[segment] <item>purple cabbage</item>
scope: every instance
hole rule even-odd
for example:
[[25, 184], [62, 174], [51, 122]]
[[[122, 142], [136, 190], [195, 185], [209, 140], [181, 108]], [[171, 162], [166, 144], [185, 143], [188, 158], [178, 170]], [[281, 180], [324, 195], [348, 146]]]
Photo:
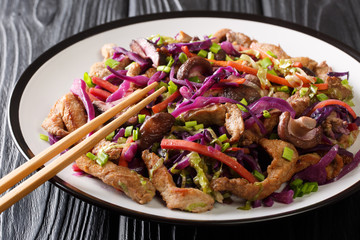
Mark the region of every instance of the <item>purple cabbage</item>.
[[74, 94], [78, 96], [83, 103], [87, 113], [88, 117], [88, 122], [95, 118], [95, 112], [94, 107], [86, 91], [86, 84], [83, 80], [79, 79], [75, 79], [71, 87], [70, 91]]
[[331, 72], [327, 73], [328, 76], [333, 77], [338, 77], [347, 76], [347, 79], [349, 79], [349, 71], [347, 72]]
[[179, 161], [178, 160], [177, 164], [175, 168], [178, 170], [181, 170], [189, 166], [190, 164], [189, 157], [186, 156], [184, 157]]
[[113, 58], [113, 59], [118, 56], [118, 55], [123, 54], [128, 56], [130, 60], [137, 62], [140, 66], [142, 70], [143, 70], [149, 67], [150, 65], [149, 61], [146, 60], [141, 57], [137, 53], [131, 52], [121, 47], [116, 47], [114, 48], [115, 52]]
[[131, 144], [127, 151], [125, 152], [124, 157], [127, 162], [131, 162], [135, 156], [138, 148], [138, 146], [135, 142], [135, 144]]
[[352, 161], [348, 164], [343, 167], [339, 174], [334, 180], [335, 181], [339, 180], [341, 178], [354, 169], [359, 165], [360, 161], [360, 151], [358, 151], [355, 155]]
[[[264, 96], [247, 107], [255, 114], [263, 113], [261, 112], [264, 110], [273, 109], [277, 109], [283, 112], [289, 112], [292, 118], [295, 118], [296, 113], [289, 103], [286, 101], [280, 98], [276, 98]], [[249, 112], [243, 114], [243, 118], [245, 119], [250, 116]]]
[[[107, 76], [107, 78], [106, 76], [104, 80], [108, 81], [114, 79], [118, 79], [118, 78], [115, 74], [111, 74]], [[122, 75], [126, 75], [127, 71], [128, 70], [118, 70], [117, 72]]]
[[270, 196], [274, 201], [286, 204], [289, 204], [293, 202], [294, 191], [290, 189], [291, 190], [284, 189], [283, 191], [279, 192], [273, 192]]
[[111, 94], [106, 100], [106, 102], [113, 102], [122, 98], [123, 98], [130, 87], [130, 82], [126, 80], [119, 86], [118, 90]]
[[120, 128], [119, 130], [112, 139], [112, 142], [117, 142], [117, 140], [121, 137], [123, 137], [125, 133], [125, 129], [124, 128]]
[[221, 42], [221, 47], [225, 52], [226, 54], [238, 57], [240, 56], [240, 53], [236, 50], [235, 49], [232, 43], [228, 41], [225, 41]]
[[211, 47], [212, 43], [211, 39], [205, 39], [207, 40], [193, 42], [189, 43], [176, 43], [168, 44], [166, 47], [168, 51], [172, 54], [178, 53], [182, 52], [181, 47], [183, 46], [187, 46], [190, 52], [191, 51], [199, 51], [203, 49], [208, 49]]
[[145, 76], [140, 75], [132, 77], [120, 74], [120, 73], [108, 66], [107, 65], [107, 69], [111, 72], [117, 77], [123, 80], [124, 80], [135, 83], [137, 85], [142, 86], [146, 86], [149, 80], [149, 78]]
[[192, 96], [191, 92], [188, 87], [184, 86], [180, 87], [179, 91], [182, 96], [186, 99], [190, 99]]
[[339, 147], [338, 145], [334, 145], [329, 151], [329, 152], [322, 157], [319, 162], [315, 164], [310, 166], [302, 171], [294, 175], [294, 179], [298, 178], [311, 182], [318, 182], [319, 186], [326, 183], [326, 179], [327, 173], [325, 168], [328, 166], [335, 157], [338, 152]]

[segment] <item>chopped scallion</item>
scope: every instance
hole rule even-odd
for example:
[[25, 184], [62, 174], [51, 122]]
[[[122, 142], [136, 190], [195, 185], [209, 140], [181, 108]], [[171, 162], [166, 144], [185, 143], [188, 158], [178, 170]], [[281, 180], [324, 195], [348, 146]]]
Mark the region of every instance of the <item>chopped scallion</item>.
[[209, 50], [214, 53], [217, 54], [220, 49], [221, 51], [221, 46], [219, 44], [215, 43], [213, 43]]
[[188, 127], [193, 127], [197, 125], [197, 121], [187, 121], [189, 122], [185, 122], [185, 126]]
[[204, 128], [204, 125], [203, 124], [200, 124], [196, 125], [193, 127], [195, 131], [197, 131]]
[[133, 126], [129, 126], [125, 128], [125, 132], [124, 136], [127, 137], [131, 136], [132, 134]]
[[114, 69], [116, 67], [121, 63], [111, 58], [110, 58], [106, 60], [104, 64], [106, 65], [104, 66], [109, 66], [109, 67]]
[[162, 71], [168, 73], [172, 70], [171, 69], [169, 66], [162, 65], [157, 67], [157, 71]]
[[227, 148], [228, 149], [230, 147], [230, 143], [226, 142], [227, 143], [224, 143], [221, 149], [222, 152], [225, 152]]
[[102, 166], [107, 162], [109, 157], [105, 152], [101, 151], [100, 152], [99, 151], [97, 155], [96, 162], [101, 166]]
[[115, 135], [115, 131], [114, 131], [107, 136], [105, 138], [107, 141], [111, 141]]
[[328, 99], [328, 96], [326, 94], [322, 93], [318, 94], [316, 96], [319, 101], [323, 101]]
[[215, 56], [213, 52], [208, 52], [207, 58], [213, 60], [215, 59]]
[[179, 59], [181, 63], [184, 63], [188, 58], [186, 54], [182, 52], [179, 54]]
[[91, 88], [95, 86], [95, 85], [92, 81], [92, 80], [86, 71], [84, 74], [84, 79], [83, 79], [85, 83], [86, 83], [89, 88]]
[[267, 110], [263, 110], [263, 117], [266, 118], [270, 118], [271, 116], [271, 115]]
[[221, 135], [218, 139], [220, 142], [224, 142], [224, 141], [228, 140], [228, 138], [226, 134]]
[[138, 121], [139, 123], [143, 123], [145, 121], [146, 115], [144, 114], [138, 114]]
[[206, 58], [208, 53], [206, 50], [201, 49], [198, 53], [197, 55], [201, 57]]
[[262, 68], [266, 68], [266, 69], [273, 64], [271, 60], [269, 60], [271, 59], [267, 57], [259, 61], [260, 64]]
[[256, 170], [254, 170], [252, 174], [260, 181], [264, 181], [265, 177], [264, 175]]
[[197, 76], [192, 76], [194, 77], [190, 77], [188, 80], [192, 82], [201, 83], [201, 81], [199, 77]]
[[292, 159], [294, 152], [291, 148], [285, 147], [284, 146], [282, 157], [287, 160], [290, 161], [292, 161]]
[[226, 54], [225, 60], [228, 61], [233, 61], [233, 59]]
[[134, 129], [132, 132], [134, 142], [135, 141], [139, 139], [139, 128]]
[[178, 88], [176, 84], [171, 81], [169, 81], [168, 91], [170, 95], [177, 91]]
[[266, 52], [266, 53], [274, 58], [278, 58], [277, 57], [274, 53], [269, 50], [269, 51]]
[[93, 154], [90, 152], [89, 151], [86, 155], [88, 158], [94, 161], [95, 161], [97, 157]]
[[324, 80], [318, 77], [316, 77], [316, 81], [315, 84], [325, 83], [324, 82]]
[[168, 56], [170, 57], [166, 57], [168, 58], [166, 59], [168, 63], [167, 66], [168, 67], [172, 67], [173, 63], [175, 62], [172, 56]]
[[304, 87], [300, 89], [300, 97], [304, 97], [307, 93], [309, 89], [310, 88]]
[[47, 142], [49, 141], [49, 137], [47, 135], [41, 134], [40, 135], [40, 139], [44, 141], [48, 141]]

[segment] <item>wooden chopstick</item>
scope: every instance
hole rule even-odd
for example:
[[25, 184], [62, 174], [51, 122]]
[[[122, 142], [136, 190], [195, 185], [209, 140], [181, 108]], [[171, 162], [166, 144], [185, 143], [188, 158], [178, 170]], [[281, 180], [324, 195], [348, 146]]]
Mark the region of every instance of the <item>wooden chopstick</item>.
[[[0, 198], [0, 213], [5, 210], [42, 184], [53, 177], [59, 172], [78, 158], [90, 150], [94, 145], [107, 136], [150, 103], [167, 89], [162, 87], [137, 104], [131, 107], [117, 118], [81, 142], [76, 145], [32, 176]], [[114, 107], [100, 115], [95, 119], [91, 121], [39, 154], [28, 161], [33, 163], [26, 163], [1, 179], [0, 184], [3, 189], [3, 181], [8, 187], [13, 185], [54, 157], [65, 149], [77, 142], [83, 137], [117, 114], [121, 110], [139, 101], [143, 96], [158, 84], [154, 83], [147, 87], [133, 94]], [[22, 175], [17, 177], [17, 174]]]

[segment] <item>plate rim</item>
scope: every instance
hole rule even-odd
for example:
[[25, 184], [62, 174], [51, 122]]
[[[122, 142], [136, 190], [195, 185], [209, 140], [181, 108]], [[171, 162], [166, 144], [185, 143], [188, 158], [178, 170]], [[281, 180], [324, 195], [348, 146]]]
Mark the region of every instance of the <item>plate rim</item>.
[[[82, 40], [100, 33], [117, 28], [133, 24], [166, 19], [199, 17], [200, 18], [208, 17], [213, 18], [227, 18], [239, 20], [246, 20], [278, 26], [297, 31], [324, 41], [337, 48], [354, 58], [356, 61], [360, 62], [360, 52], [328, 35], [298, 24], [274, 18], [259, 15], [233, 12], [211, 11], [178, 11], [172, 12], [149, 14], [121, 19], [102, 24], [80, 32], [63, 40], [51, 47], [36, 58], [23, 72], [13, 88], [7, 106], [7, 119], [11, 136], [18, 149], [24, 157], [28, 160], [34, 156], [27, 144], [20, 130], [19, 115], [19, 107], [23, 92], [32, 77], [40, 67], [50, 59], [66, 48]], [[86, 202], [108, 210], [113, 210], [123, 215], [143, 220], [148, 220], [165, 223], [169, 223], [187, 225], [191, 224], [212, 226], [215, 225], [234, 225], [265, 221], [286, 217], [316, 209], [336, 202], [347, 197], [360, 189], [360, 180], [345, 190], [329, 198], [312, 205], [291, 211], [260, 217], [245, 219], [219, 220], [214, 221], [208, 220], [190, 220], [159, 216], [121, 207], [92, 196], [73, 186], [56, 176], [49, 181], [57, 187], [73, 196]]]

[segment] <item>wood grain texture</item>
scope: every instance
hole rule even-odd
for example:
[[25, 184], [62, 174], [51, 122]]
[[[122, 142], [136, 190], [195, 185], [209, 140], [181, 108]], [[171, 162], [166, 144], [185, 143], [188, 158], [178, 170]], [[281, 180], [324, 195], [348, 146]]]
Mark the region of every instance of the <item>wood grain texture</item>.
[[[128, 0], [124, 1], [108, 0], [102, 1], [80, 0], [76, 1], [64, 0], [0, 0], [0, 117], [2, 121], [0, 128], [0, 177], [14, 169], [25, 161], [12, 140], [6, 119], [7, 105], [11, 90], [21, 74], [32, 61], [49, 48], [65, 38], [94, 26], [114, 20], [146, 14], [175, 11], [198, 10], [228, 11], [257, 14], [281, 19], [309, 27], [330, 35], [360, 51], [360, 17], [357, 13], [360, 3], [356, 0], [337, 1], [333, 0], [240, 0]], [[360, 231], [357, 224], [360, 220], [359, 193], [354, 194], [338, 203], [292, 217], [266, 222], [250, 224], [233, 227], [202, 227], [174, 225], [137, 220], [125, 217], [83, 202], [58, 189], [50, 183], [46, 183], [5, 212], [0, 215], [0, 239], [173, 239], [226, 239], [249, 236], [259, 238], [278, 236], [280, 231], [283, 238], [294, 239], [321, 239], [325, 237], [333, 239], [360, 239]]]

